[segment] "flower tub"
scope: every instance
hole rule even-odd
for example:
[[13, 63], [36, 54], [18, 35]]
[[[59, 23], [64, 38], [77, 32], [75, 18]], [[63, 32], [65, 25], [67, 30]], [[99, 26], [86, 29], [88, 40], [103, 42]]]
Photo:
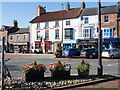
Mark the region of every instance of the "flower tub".
[[51, 64], [50, 65], [49, 69], [51, 72], [51, 77], [57, 79], [65, 79], [70, 77], [70, 73], [71, 65], [67, 63], [63, 62], [61, 62], [60, 59], [57, 63]]
[[34, 82], [39, 81], [44, 79], [44, 73], [46, 69], [46, 66], [42, 64], [37, 64], [35, 60], [32, 64], [26, 65], [22, 68], [23, 73], [25, 73], [26, 82]]
[[89, 70], [91, 65], [89, 64], [91, 63], [85, 62], [83, 59], [81, 63], [82, 64], [77, 65], [76, 70], [77, 68], [78, 74], [78, 76], [85, 77], [87, 77], [89, 74]]

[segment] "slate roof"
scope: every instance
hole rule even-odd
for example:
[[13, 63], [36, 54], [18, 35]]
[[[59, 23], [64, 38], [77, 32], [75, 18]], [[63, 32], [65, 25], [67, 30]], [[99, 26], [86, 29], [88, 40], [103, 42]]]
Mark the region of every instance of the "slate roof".
[[70, 11], [63, 10], [51, 12], [47, 12], [44, 14], [43, 14], [40, 16], [35, 17], [34, 19], [29, 22], [32, 23], [42, 22], [51, 21], [64, 19], [69, 19], [79, 17], [81, 10], [81, 8], [74, 8], [72, 9], [68, 10]]
[[[111, 6], [105, 6], [101, 7], [101, 14], [108, 14], [117, 13], [117, 5], [113, 5]], [[97, 15], [98, 13], [98, 7], [95, 7], [91, 8], [86, 8], [82, 11], [81, 16], [86, 16]]]
[[10, 32], [8, 33], [19, 34], [29, 33], [29, 28], [22, 28], [14, 29], [16, 28], [12, 28], [8, 31]]

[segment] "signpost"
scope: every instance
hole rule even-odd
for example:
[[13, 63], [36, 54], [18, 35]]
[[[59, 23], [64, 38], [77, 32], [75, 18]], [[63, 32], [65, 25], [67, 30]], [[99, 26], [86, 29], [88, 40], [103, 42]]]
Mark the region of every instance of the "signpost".
[[1, 88], [4, 89], [4, 75], [3, 77], [4, 73], [4, 44], [5, 34], [7, 34], [3, 31], [0, 31], [0, 37], [2, 37], [2, 50], [1, 63], [1, 80], [2, 78], [1, 83]]

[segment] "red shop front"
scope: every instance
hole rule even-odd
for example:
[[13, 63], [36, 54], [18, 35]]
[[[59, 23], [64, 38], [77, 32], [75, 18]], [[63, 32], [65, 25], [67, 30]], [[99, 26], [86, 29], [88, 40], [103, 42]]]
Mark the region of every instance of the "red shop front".
[[51, 51], [51, 42], [53, 41], [44, 41], [44, 47], [45, 53], [49, 52], [50, 49]]
[[35, 41], [35, 49], [41, 50], [41, 41]]

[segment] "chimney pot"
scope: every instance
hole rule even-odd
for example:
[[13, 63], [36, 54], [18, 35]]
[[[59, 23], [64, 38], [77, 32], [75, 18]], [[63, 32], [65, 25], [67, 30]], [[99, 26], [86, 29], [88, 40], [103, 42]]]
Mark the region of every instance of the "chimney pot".
[[46, 11], [44, 7], [41, 7], [40, 4], [38, 8], [37, 6], [37, 16], [39, 16], [45, 13]]
[[70, 7], [69, 2], [67, 2], [66, 11], [69, 11]]
[[13, 23], [13, 27], [18, 28], [18, 24], [17, 20], [14, 20]]

